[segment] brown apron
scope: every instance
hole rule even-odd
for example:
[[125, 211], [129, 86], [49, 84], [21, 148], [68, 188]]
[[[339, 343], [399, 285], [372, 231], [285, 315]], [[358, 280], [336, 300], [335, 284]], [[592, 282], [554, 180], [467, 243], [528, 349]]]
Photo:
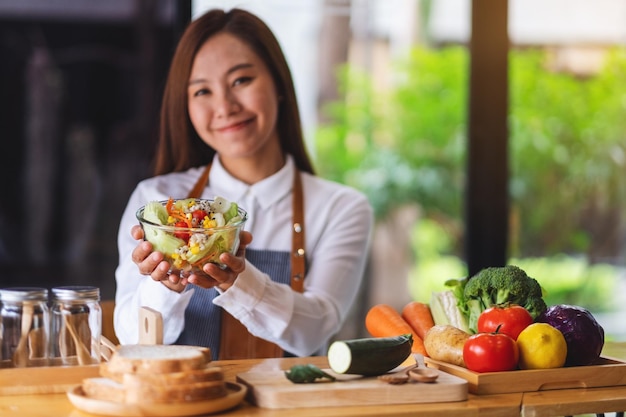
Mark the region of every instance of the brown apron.
[[[280, 347], [273, 343], [252, 335], [241, 323], [226, 311], [222, 309], [221, 320], [220, 349], [219, 360], [232, 359], [267, 358], [282, 357], [284, 353]], [[305, 250], [304, 217], [303, 197], [301, 180], [299, 171], [296, 167], [294, 176], [293, 191], [293, 220], [291, 266], [291, 287], [294, 291], [303, 292], [303, 284], [305, 273]], [[209, 163], [189, 194], [188, 198], [199, 198], [207, 184], [211, 165]]]

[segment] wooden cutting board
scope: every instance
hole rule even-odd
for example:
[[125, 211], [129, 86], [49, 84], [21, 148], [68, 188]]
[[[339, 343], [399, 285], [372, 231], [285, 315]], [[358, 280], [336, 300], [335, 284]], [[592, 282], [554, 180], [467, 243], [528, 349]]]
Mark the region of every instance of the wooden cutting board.
[[415, 403], [463, 401], [467, 399], [468, 393], [468, 385], [466, 380], [440, 371], [439, 379], [432, 383], [408, 383], [400, 385], [392, 385], [379, 380], [375, 377], [363, 377], [355, 375], [338, 375], [327, 369], [323, 370], [337, 377], [337, 382], [320, 382], [300, 384], [293, 383], [286, 378], [284, 372], [279, 370], [253, 371], [237, 375], [238, 381], [248, 386], [248, 400], [259, 407], [274, 409], [304, 407], [316, 407]]
[[84, 378], [99, 376], [99, 365], [87, 365], [83, 366], [59, 366], [43, 367], [21, 368], [12, 368], [0, 369], [0, 395], [46, 394], [53, 393], [65, 393], [69, 389], [77, 384], [80, 384]]

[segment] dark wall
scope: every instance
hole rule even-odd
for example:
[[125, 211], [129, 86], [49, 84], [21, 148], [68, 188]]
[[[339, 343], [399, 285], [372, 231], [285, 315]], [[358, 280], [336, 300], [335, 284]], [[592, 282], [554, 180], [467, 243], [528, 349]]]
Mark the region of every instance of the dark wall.
[[139, 5], [135, 14], [125, 19], [69, 18], [57, 17], [50, 19], [40, 14], [0, 17], [0, 131], [2, 147], [0, 153], [0, 286], [35, 285], [50, 287], [58, 285], [83, 284], [100, 286], [104, 298], [113, 298], [115, 289], [114, 272], [118, 258], [116, 242], [119, 220], [129, 195], [138, 181], [150, 175], [162, 88], [171, 56], [188, 11], [184, 2], [176, 2], [177, 6], [160, 11], [156, 2], [131, 2]]

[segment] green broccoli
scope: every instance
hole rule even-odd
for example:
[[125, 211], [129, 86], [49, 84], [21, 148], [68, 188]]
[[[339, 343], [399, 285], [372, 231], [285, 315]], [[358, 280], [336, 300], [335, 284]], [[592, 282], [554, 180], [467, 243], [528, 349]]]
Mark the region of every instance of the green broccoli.
[[486, 309], [495, 305], [500, 305], [508, 303], [520, 305], [527, 309], [534, 319], [547, 309], [547, 305], [543, 299], [541, 286], [535, 279], [530, 277], [519, 267], [512, 265], [508, 265], [504, 267], [491, 267], [481, 270], [466, 282], [463, 289], [463, 298], [467, 308], [461, 310], [467, 313], [469, 310], [469, 327], [472, 332], [476, 333], [478, 316]]

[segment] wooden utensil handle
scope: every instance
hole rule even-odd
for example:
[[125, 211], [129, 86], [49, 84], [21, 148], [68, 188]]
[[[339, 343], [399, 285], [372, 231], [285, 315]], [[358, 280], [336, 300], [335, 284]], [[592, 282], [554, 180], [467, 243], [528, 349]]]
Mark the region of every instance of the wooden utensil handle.
[[161, 313], [149, 307], [142, 306], [139, 311], [139, 344], [163, 344], [163, 321]]

